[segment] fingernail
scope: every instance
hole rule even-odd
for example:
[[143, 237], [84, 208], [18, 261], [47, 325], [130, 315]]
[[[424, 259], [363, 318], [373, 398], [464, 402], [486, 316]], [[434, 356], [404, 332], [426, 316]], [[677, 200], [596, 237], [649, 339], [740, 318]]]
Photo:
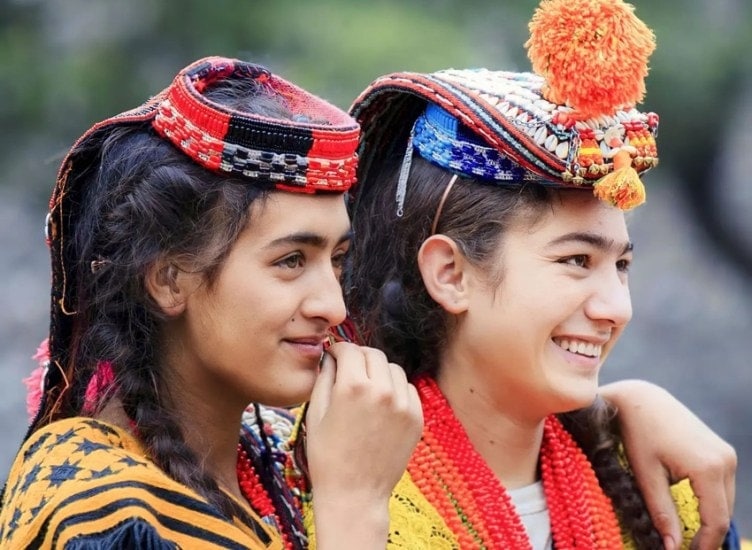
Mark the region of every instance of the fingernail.
[[663, 537], [663, 542], [665, 550], [674, 550], [676, 547], [674, 540], [670, 535], [667, 535]]

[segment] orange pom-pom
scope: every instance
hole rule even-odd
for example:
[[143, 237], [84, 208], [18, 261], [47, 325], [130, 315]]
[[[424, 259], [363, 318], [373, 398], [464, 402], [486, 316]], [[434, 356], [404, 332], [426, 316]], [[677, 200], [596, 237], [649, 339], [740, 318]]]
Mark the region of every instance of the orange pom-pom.
[[546, 79], [545, 98], [554, 103], [568, 105], [576, 111], [577, 118], [586, 119], [601, 115], [612, 115], [616, 110], [634, 106], [641, 101], [645, 93], [645, 78], [648, 72], [648, 58], [655, 48], [655, 38], [652, 32], [634, 13], [634, 7], [621, 0], [543, 0], [529, 24], [530, 38], [525, 44], [534, 71]]

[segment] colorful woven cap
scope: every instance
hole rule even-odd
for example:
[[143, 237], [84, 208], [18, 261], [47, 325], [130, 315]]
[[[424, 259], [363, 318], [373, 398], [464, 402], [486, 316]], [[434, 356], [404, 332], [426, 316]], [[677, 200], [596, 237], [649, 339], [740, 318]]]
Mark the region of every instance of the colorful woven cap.
[[[341, 110], [257, 65], [221, 58], [209, 58], [193, 64], [179, 73], [156, 108], [153, 124], [156, 130], [183, 150], [187, 155], [206, 168], [251, 179], [272, 182], [279, 188], [290, 191], [310, 192], [323, 191], [346, 191], [355, 181], [359, 131], [356, 123]], [[295, 120], [289, 121], [237, 112], [207, 100], [201, 91], [219, 80], [230, 77], [254, 79], [285, 100]]]
[[[536, 73], [499, 71], [484, 69], [446, 70], [428, 74], [405, 72], [389, 74], [374, 81], [355, 101], [350, 111], [362, 127], [361, 185], [369, 185], [369, 174], [386, 156], [404, 154], [409, 140], [420, 156], [459, 175], [506, 185], [520, 185], [529, 180], [556, 187], [592, 189], [596, 196], [619, 208], [630, 209], [645, 201], [645, 191], [639, 175], [658, 164], [656, 141], [659, 116], [637, 110], [635, 104], [642, 99], [648, 57], [654, 48], [652, 33], [634, 15], [631, 7], [620, 0], [548, 0], [543, 2], [530, 26], [533, 33], [527, 45], [546, 43], [547, 52], [530, 52], [550, 60], [545, 77]], [[558, 101], [571, 90], [567, 80], [575, 77], [581, 94], [571, 101]], [[612, 55], [609, 48], [625, 48], [620, 57]], [[623, 77], [623, 63], [631, 72], [631, 78]], [[568, 48], [561, 45], [558, 49], [554, 40], [567, 41]], [[581, 72], [573, 75], [569, 67], [578, 67]]]

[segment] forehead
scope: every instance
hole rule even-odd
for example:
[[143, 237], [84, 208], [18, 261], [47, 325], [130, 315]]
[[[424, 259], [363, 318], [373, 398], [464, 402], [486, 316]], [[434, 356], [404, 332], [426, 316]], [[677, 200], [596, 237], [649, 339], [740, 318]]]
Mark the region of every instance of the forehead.
[[248, 229], [252, 231], [256, 237], [262, 240], [279, 238], [281, 234], [290, 234], [304, 231], [327, 236], [335, 235], [339, 237], [349, 229], [350, 225], [343, 194], [335, 193], [305, 194], [276, 191], [269, 194], [265, 200], [254, 203], [251, 207]]
[[544, 238], [554, 235], [572, 232], [586, 232], [602, 234], [610, 239], [627, 242], [629, 238], [623, 211], [610, 206], [597, 198], [588, 190], [561, 190], [553, 193], [549, 206], [541, 211], [539, 215], [532, 224], [521, 222], [525, 227], [517, 227], [524, 232]]

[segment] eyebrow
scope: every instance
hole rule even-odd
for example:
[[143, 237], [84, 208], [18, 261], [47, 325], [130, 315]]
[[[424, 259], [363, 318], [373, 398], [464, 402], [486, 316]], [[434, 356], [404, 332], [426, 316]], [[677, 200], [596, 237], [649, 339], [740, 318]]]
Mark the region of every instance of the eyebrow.
[[[317, 248], [323, 248], [328, 244], [328, 239], [320, 234], [311, 232], [297, 232], [274, 240], [267, 244], [263, 249], [271, 249], [280, 246], [291, 244], [297, 244], [313, 246]], [[353, 231], [351, 229], [346, 232], [336, 241], [335, 246], [352, 239], [353, 235]]]
[[[618, 246], [614, 240], [606, 238], [599, 234], [588, 232], [572, 232], [558, 237], [550, 242], [548, 246], [555, 246], [561, 244], [573, 242], [578, 242], [588, 244], [604, 251], [608, 251]], [[624, 254], [633, 251], [634, 247], [633, 242], [627, 242], [619, 254]]]

